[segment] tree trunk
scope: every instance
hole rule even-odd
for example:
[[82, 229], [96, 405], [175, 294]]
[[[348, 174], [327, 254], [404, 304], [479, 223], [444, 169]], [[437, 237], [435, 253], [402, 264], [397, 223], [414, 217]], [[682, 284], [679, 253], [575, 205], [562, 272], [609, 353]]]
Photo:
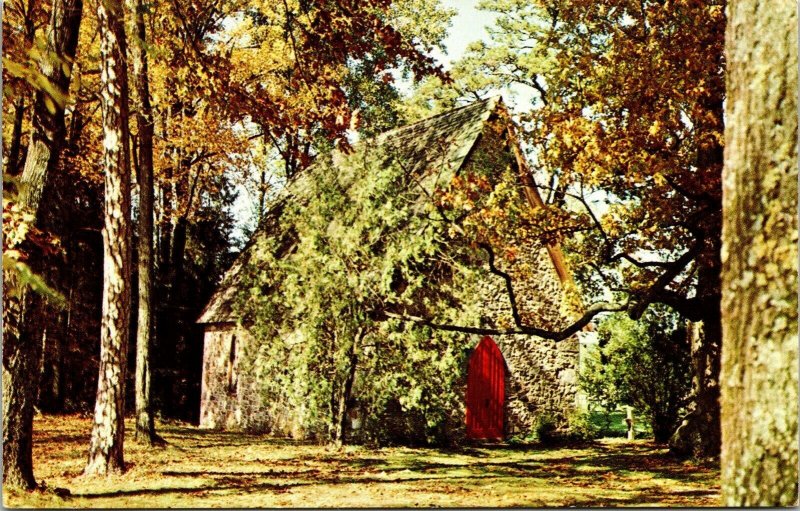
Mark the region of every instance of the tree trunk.
[[705, 321], [691, 324], [686, 334], [690, 336], [691, 347], [692, 389], [687, 413], [681, 421], [677, 429], [669, 440], [670, 452], [683, 457], [715, 457], [719, 455], [721, 438], [720, 433], [719, 384], [720, 352], [721, 333], [718, 307], [709, 309]]
[[97, 12], [101, 44], [101, 100], [104, 136], [105, 206], [103, 235], [104, 257], [100, 359], [99, 376], [86, 474], [104, 474], [124, 471], [123, 443], [124, 439], [124, 390], [130, 311], [131, 277], [130, 226], [130, 183], [126, 46], [124, 26], [124, 14], [120, 1], [97, 2]]
[[357, 351], [362, 337], [362, 330], [359, 329], [352, 342], [348, 356], [348, 366], [344, 381], [341, 386], [338, 397], [338, 403], [336, 403], [336, 411], [333, 440], [335, 447], [340, 448], [344, 443], [344, 433], [346, 429], [347, 413], [350, 409], [352, 394], [352, 390], [355, 379], [355, 374], [357, 369], [358, 359]]
[[[24, 114], [26, 109], [25, 103], [30, 95], [30, 91], [26, 89], [15, 101], [14, 108], [15, 112], [13, 130], [6, 163], [5, 172], [13, 177], [20, 173], [21, 155], [20, 155], [22, 132], [22, 126], [24, 119]], [[26, 8], [24, 20], [24, 36], [26, 48], [30, 48], [34, 40], [36, 30], [35, 13], [35, 4], [34, 0], [29, 0]], [[74, 57], [74, 48], [71, 53]]]
[[4, 291], [3, 372], [2, 381], [3, 405], [3, 487], [33, 489], [37, 486], [33, 471], [32, 456], [32, 438], [34, 407], [37, 395], [37, 384], [41, 355], [41, 341], [30, 337], [28, 328], [20, 328], [20, 325], [26, 325], [25, 309], [21, 304], [27, 305], [29, 310], [36, 307], [42, 298], [29, 291], [23, 292], [19, 300], [6, 301], [7, 290]]
[[793, 2], [758, 0], [730, 1], [726, 45], [728, 63], [726, 115], [724, 189], [723, 271], [722, 436], [722, 506], [793, 506], [798, 502], [798, 303], [797, 298], [798, 250], [797, 68], [797, 4]]
[[22, 134], [22, 126], [24, 118], [25, 108], [25, 96], [21, 95], [15, 100], [14, 107], [14, 121], [7, 159], [5, 172], [12, 176], [16, 176], [19, 172], [20, 151]]
[[41, 364], [39, 384], [39, 392], [37, 402], [40, 410], [47, 413], [57, 413], [62, 411], [63, 400], [62, 389], [62, 377], [61, 370], [64, 353], [64, 348], [67, 313], [63, 311], [58, 311], [50, 322], [45, 326], [46, 330], [43, 334]]
[[[720, 425], [719, 382], [722, 339], [721, 312], [721, 293], [722, 201], [721, 177], [723, 161], [723, 145], [712, 139], [700, 145], [697, 155], [697, 164], [707, 178], [707, 196], [702, 213], [702, 219], [697, 227], [702, 230], [702, 250], [696, 259], [697, 271], [696, 295], [701, 301], [701, 322], [689, 329], [691, 344], [692, 378], [692, 392], [687, 414], [670, 440], [670, 451], [681, 456], [719, 457], [721, 440]], [[715, 96], [709, 96], [702, 104], [705, 114], [697, 120], [698, 127], [707, 130], [721, 130], [724, 125], [723, 102]]]
[[152, 322], [153, 234], [153, 212], [154, 196], [153, 173], [153, 140], [154, 130], [150, 98], [147, 56], [145, 47], [146, 35], [142, 0], [128, 0], [128, 7], [134, 22], [134, 40], [130, 50], [135, 84], [139, 105], [137, 110], [138, 172], [139, 199], [138, 250], [138, 318], [136, 344], [135, 402], [136, 410], [135, 437], [137, 441], [152, 445], [157, 439], [151, 402], [151, 382], [150, 349], [153, 329]]
[[[45, 301], [30, 291], [17, 297], [8, 292], [14, 285], [4, 271], [3, 319], [4, 326], [3, 347], [3, 483], [8, 487], [31, 489], [36, 486], [32, 465], [32, 423], [39, 382], [44, 322], [53, 316]], [[48, 187], [58, 163], [65, 129], [63, 104], [50, 111], [44, 91], [36, 94], [33, 116], [33, 127], [21, 181], [18, 202], [23, 209], [34, 215], [36, 226], [51, 224], [48, 216], [54, 209], [48, 208], [39, 209], [40, 198]], [[56, 0], [52, 8], [47, 39], [48, 55], [41, 60], [41, 72], [62, 95], [66, 95], [77, 45], [82, 9], [82, 0]], [[43, 274], [44, 257], [36, 247], [29, 247], [28, 264], [35, 273]]]
[[[64, 103], [69, 87], [71, 72], [76, 52], [82, 9], [82, 0], [58, 0], [54, 3], [51, 15], [47, 51], [40, 63], [41, 72], [60, 93], [60, 97], [54, 98], [43, 91], [37, 91], [33, 117], [33, 129], [23, 172], [20, 202], [28, 205], [32, 211], [36, 212], [44, 189], [47, 173], [51, 171], [58, 160], [58, 154], [65, 137], [64, 110]], [[48, 103], [57, 104], [52, 113], [48, 107]]]
[[172, 248], [170, 268], [170, 276], [169, 278], [172, 292], [176, 297], [180, 301], [179, 290], [182, 281], [188, 225], [188, 221], [185, 216], [181, 216], [177, 219], [172, 235]]

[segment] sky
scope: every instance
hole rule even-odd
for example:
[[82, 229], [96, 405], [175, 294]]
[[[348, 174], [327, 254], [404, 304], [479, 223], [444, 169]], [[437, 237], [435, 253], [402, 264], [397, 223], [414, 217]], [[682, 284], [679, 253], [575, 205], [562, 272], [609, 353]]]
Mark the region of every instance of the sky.
[[[436, 50], [432, 51], [432, 56], [444, 64], [445, 69], [450, 69], [451, 64], [463, 56], [469, 44], [478, 40], [489, 40], [489, 34], [486, 28], [492, 25], [498, 16], [495, 12], [479, 11], [476, 7], [480, 0], [440, 0], [445, 7], [455, 9], [457, 13], [452, 20], [452, 24], [445, 42], [446, 54]], [[502, 92], [503, 99], [513, 112], [518, 104], [524, 109], [527, 109], [531, 103], [535, 92], [524, 85], [514, 84], [510, 89]]]
[[441, 0], [444, 7], [455, 9], [457, 13], [452, 20], [452, 25], [449, 30], [449, 34], [445, 41], [446, 55], [435, 50], [433, 56], [441, 61], [449, 68], [451, 63], [461, 57], [470, 43], [476, 40], [488, 38], [489, 34], [486, 29], [496, 18], [495, 14], [475, 9], [480, 0]]

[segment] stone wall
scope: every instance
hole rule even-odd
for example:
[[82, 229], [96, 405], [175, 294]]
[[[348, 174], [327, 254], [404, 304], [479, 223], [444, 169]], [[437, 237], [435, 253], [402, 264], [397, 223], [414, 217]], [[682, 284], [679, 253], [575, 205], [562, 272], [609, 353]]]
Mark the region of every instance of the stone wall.
[[[506, 433], [510, 435], [532, 431], [537, 416], [545, 413], [553, 416], [562, 426], [577, 404], [578, 382], [579, 344], [576, 335], [558, 342], [529, 335], [503, 335], [493, 337], [504, 357], [508, 368], [506, 383]], [[537, 251], [520, 254], [515, 264], [504, 267], [498, 262], [499, 269], [511, 274], [519, 313], [524, 325], [554, 329], [563, 328], [567, 322], [562, 286], [546, 248]], [[482, 285], [481, 294], [485, 297], [483, 322], [486, 326], [505, 327], [514, 325], [510, 300], [503, 278], [491, 275]], [[528, 276], [524, 279], [518, 274], [524, 271]], [[472, 342], [477, 345], [477, 338]]]
[[[509, 371], [506, 383], [506, 430], [508, 434], [524, 433], [532, 430], [537, 416], [544, 413], [551, 415], [562, 425], [577, 405], [579, 359], [579, 344], [577, 335], [558, 342], [528, 335], [506, 335], [493, 338], [503, 354]], [[518, 248], [513, 262], [497, 257], [496, 268], [510, 276], [519, 314], [523, 325], [553, 330], [562, 329], [570, 323], [569, 308], [562, 283], [546, 247], [533, 248], [522, 243]], [[487, 276], [480, 287], [483, 313], [482, 325], [504, 329], [514, 326], [511, 303], [505, 281], [501, 276], [490, 273], [488, 264], [485, 269]], [[498, 133], [487, 129], [467, 167], [487, 161], [492, 165], [516, 165], [508, 149], [498, 139]], [[475, 346], [479, 342], [477, 338], [472, 340]]]
[[265, 431], [269, 427], [264, 396], [259, 390], [259, 383], [253, 375], [251, 368], [245, 367], [243, 354], [254, 341], [253, 337], [245, 330], [232, 323], [205, 325], [203, 361], [203, 373], [201, 385], [200, 420], [200, 428], [234, 430]]
[[258, 371], [253, 361], [257, 359], [258, 342], [246, 329], [233, 323], [216, 323], [205, 325], [199, 425], [202, 428], [262, 432], [281, 437], [306, 438], [306, 433], [300, 424], [298, 410], [289, 405], [278, 396], [268, 394], [265, 385], [266, 376]]

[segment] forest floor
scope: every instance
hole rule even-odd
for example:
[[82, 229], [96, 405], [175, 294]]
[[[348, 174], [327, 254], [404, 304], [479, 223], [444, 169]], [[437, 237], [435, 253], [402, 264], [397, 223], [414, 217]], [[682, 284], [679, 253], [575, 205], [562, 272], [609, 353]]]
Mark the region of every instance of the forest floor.
[[215, 507], [410, 507], [691, 506], [719, 506], [719, 469], [706, 463], [676, 461], [667, 455], [666, 449], [647, 440], [605, 439], [579, 446], [544, 447], [535, 445], [470, 446], [454, 450], [398, 447], [374, 449], [352, 445], [338, 451], [319, 446], [249, 434], [205, 431], [186, 424], [157, 424], [167, 446], [148, 450], [132, 442], [132, 421], [127, 421], [125, 450], [128, 472], [104, 478], [81, 478], [87, 452], [91, 420], [74, 416], [46, 416], [35, 419], [34, 467], [38, 481], [45, 481], [46, 489], [28, 493], [4, 491], [3, 500], [6, 507], [99, 507], [192, 508]]

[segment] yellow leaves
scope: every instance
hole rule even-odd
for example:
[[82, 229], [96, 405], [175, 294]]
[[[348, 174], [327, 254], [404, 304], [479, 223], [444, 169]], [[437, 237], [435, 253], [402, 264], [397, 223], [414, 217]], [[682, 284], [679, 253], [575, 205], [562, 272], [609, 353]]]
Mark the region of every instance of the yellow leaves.
[[3, 202], [3, 248], [4, 252], [9, 251], [16, 253], [18, 258], [22, 258], [17, 249], [27, 237], [29, 232], [32, 228], [34, 220], [34, 216], [29, 213], [22, 210], [19, 205], [4, 197]]
[[562, 140], [564, 144], [566, 147], [571, 149], [573, 146], [573, 141], [574, 141], [572, 133], [568, 131], [565, 131], [562, 136]]
[[[67, 95], [56, 86], [49, 81], [35, 65], [35, 55], [39, 55], [39, 53], [31, 50], [29, 63], [25, 64], [17, 63], [6, 57], [3, 57], [3, 69], [13, 76], [23, 79], [31, 85], [34, 89], [44, 92], [43, 98], [48, 109], [51, 113], [55, 113], [57, 107], [63, 107], [66, 103], [67, 99]], [[51, 61], [58, 58], [54, 55], [47, 56]], [[53, 64], [58, 65], [57, 61]]]
[[652, 136], [658, 136], [662, 128], [660, 121], [657, 118], [651, 125], [649, 129], [648, 128], [648, 133]]
[[721, 19], [724, 15], [724, 9], [722, 5], [708, 5], [708, 16], [713, 19]]
[[617, 205], [609, 207], [609, 214], [604, 215], [600, 220], [600, 223], [604, 232], [611, 237], [617, 237], [623, 233], [623, 225], [619, 217], [616, 213], [618, 213], [620, 208]]

